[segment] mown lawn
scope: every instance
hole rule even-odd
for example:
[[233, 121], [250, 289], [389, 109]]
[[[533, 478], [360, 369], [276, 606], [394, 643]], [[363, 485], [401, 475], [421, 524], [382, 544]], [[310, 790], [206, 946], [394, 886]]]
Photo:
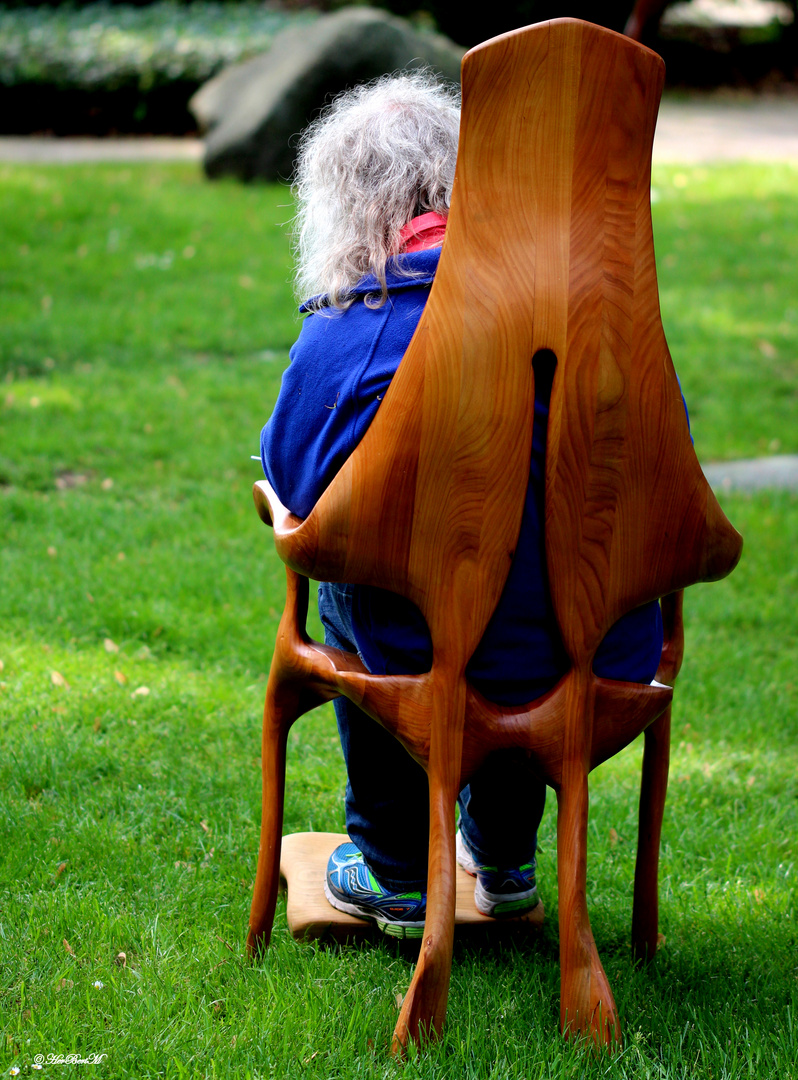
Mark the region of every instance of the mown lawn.
[[[593, 928], [625, 1024], [625, 1049], [613, 1059], [593, 1057], [559, 1038], [554, 799], [544, 822], [539, 876], [548, 919], [540, 941], [457, 945], [448, 1025], [443, 1041], [400, 1069], [387, 1054], [397, 1003], [411, 976], [413, 956], [390, 942], [341, 951], [298, 945], [288, 938], [280, 911], [273, 950], [256, 966], [242, 957], [259, 826], [259, 714], [283, 587], [282, 568], [250, 501], [260, 427], [269, 414], [296, 330], [286, 229], [292, 208], [285, 188], [205, 183], [194, 166], [0, 167], [0, 826], [0, 1069], [113, 1077], [399, 1077], [531, 1080], [540, 1077], [795, 1078], [798, 1074], [796, 876], [798, 801], [796, 725], [798, 498], [791, 494], [722, 495], [725, 509], [747, 540], [741, 565], [728, 580], [687, 594], [687, 656], [676, 695], [674, 749], [661, 867], [662, 951], [652, 966], [633, 970], [628, 945], [640, 747], [634, 746], [593, 774], [589, 879]], [[654, 209], [663, 316], [702, 460], [798, 451], [798, 168], [725, 166], [656, 169]], [[296, 726], [291, 738], [286, 830], [341, 829], [343, 772], [331, 712], [325, 709]], [[105, 1056], [95, 1065], [48, 1065], [48, 1055]]]

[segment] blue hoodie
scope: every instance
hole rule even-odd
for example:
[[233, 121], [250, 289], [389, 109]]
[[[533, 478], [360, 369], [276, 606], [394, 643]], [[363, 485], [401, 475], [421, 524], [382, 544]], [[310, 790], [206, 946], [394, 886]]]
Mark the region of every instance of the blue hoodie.
[[[425, 305], [438, 263], [440, 248], [401, 256], [404, 275], [388, 264], [388, 301], [380, 307], [368, 307], [367, 296], [380, 296], [376, 279], [366, 276], [354, 290], [354, 302], [345, 312], [329, 307], [317, 312], [305, 304], [299, 310], [308, 313], [290, 356], [275, 410], [261, 434], [261, 456], [265, 475], [283, 503], [297, 516], [304, 518], [363, 437], [406, 350]], [[552, 687], [570, 666], [558, 633], [547, 584], [544, 536], [544, 467], [550, 381], [537, 376], [529, 483], [515, 556], [499, 603], [467, 670], [471, 683], [490, 700], [502, 704], [522, 704], [539, 696]], [[417, 608], [404, 598], [373, 587], [359, 586], [354, 589], [352, 615], [356, 647], [370, 671], [379, 674], [428, 671], [433, 651], [426, 623]], [[650, 683], [658, 667], [663, 641], [659, 603], [653, 602], [630, 612], [610, 629], [595, 656], [594, 671], [604, 678]]]

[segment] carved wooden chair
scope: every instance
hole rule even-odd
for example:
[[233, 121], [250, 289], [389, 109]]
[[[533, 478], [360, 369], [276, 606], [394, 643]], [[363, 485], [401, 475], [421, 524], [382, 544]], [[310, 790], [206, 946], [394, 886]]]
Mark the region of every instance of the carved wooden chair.
[[[423, 317], [372, 426], [306, 520], [291, 515], [265, 481], [255, 485], [255, 501], [287, 568], [287, 595], [269, 680], [264, 714], [262, 835], [248, 944], [252, 952], [268, 943], [278, 886], [287, 731], [299, 715], [342, 693], [394, 734], [429, 773], [431, 817], [427, 917], [419, 959], [395, 1031], [395, 1048], [441, 1030], [446, 1009], [453, 943], [456, 795], [487, 754], [498, 747], [523, 746], [558, 798], [558, 866], [562, 1028], [610, 1044], [621, 1036], [614, 1001], [593, 940], [586, 903], [586, 841], [589, 771], [647, 731], [633, 928], [636, 953], [652, 956], [657, 940], [656, 889], [658, 846], [667, 777], [669, 686], [610, 682], [593, 675], [592, 658], [605, 633], [625, 611], [664, 596], [667, 636], [661, 673], [673, 680], [681, 658], [681, 589], [728, 575], [740, 557], [741, 539], [724, 516], [697, 462], [660, 319], [650, 209], [651, 149], [664, 72], [661, 58], [626, 37], [565, 18], [504, 34], [469, 51], [462, 64], [463, 112], [454, 196], [439, 268]], [[518, 535], [529, 467], [534, 390], [533, 358], [543, 349], [555, 354], [546, 461], [546, 549], [553, 606], [571, 667], [553, 690], [527, 707], [503, 708], [485, 701], [463, 675], [502, 591]], [[402, 594], [418, 605], [428, 624], [434, 648], [431, 671], [415, 676], [372, 676], [356, 657], [311, 641], [305, 630], [309, 578], [374, 585]]]

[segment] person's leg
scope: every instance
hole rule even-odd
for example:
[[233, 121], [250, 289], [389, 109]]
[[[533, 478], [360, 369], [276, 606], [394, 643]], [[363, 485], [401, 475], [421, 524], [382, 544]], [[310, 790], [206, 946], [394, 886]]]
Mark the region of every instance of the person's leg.
[[[381, 886], [394, 892], [426, 890], [429, 820], [428, 782], [424, 771], [389, 733], [342, 696], [334, 704], [347, 771], [346, 814], [347, 832]], [[545, 785], [534, 776], [523, 751], [510, 750], [491, 754], [460, 795], [460, 830], [474, 863], [522, 872], [523, 881], [508, 884], [534, 903], [534, 857], [538, 828], [545, 801]], [[352, 586], [322, 584], [319, 588], [319, 606], [327, 644], [352, 652], [356, 651], [351, 623]], [[489, 888], [503, 889], [506, 882], [486, 878], [489, 904], [499, 903], [499, 893], [492, 899]]]
[[[382, 886], [396, 892], [426, 889], [429, 822], [429, 799], [426, 773], [388, 732], [343, 696], [333, 701], [347, 770], [346, 809], [346, 828], [351, 840], [363, 854], [367, 865]], [[319, 609], [328, 645], [355, 652], [351, 622], [351, 585], [319, 585]]]
[[460, 828], [467, 845], [477, 862], [502, 867], [516, 867], [534, 861], [538, 829], [545, 805], [545, 784], [532, 773], [525, 753], [520, 750], [507, 750], [491, 753], [460, 795]]
[[510, 750], [491, 754], [460, 795], [460, 827], [457, 838], [457, 858], [462, 868], [477, 878], [474, 895], [475, 905], [480, 912], [491, 917], [520, 916], [538, 904], [535, 854], [538, 829], [545, 801], [545, 786], [530, 772], [526, 756], [522, 751]]

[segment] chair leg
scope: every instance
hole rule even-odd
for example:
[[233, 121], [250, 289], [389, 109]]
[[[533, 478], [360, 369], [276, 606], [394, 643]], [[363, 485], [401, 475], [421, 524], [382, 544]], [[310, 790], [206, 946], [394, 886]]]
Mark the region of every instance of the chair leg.
[[612, 1047], [621, 1040], [620, 1026], [611, 989], [597, 952], [589, 920], [586, 895], [589, 749], [590, 740], [585, 738], [593, 708], [591, 696], [594, 691], [589, 678], [575, 676], [566, 701], [566, 740], [561, 784], [558, 790], [558, 816], [557, 831], [561, 989], [561, 1029], [567, 1037], [588, 1033], [597, 1045]]
[[446, 1015], [453, 949], [456, 894], [455, 809], [460, 773], [462, 749], [462, 718], [459, 724], [451, 720], [464, 712], [464, 696], [460, 710], [450, 709], [444, 703], [448, 696], [442, 693], [433, 698], [435, 715], [432, 722], [432, 737], [428, 771], [430, 795], [430, 832], [426, 919], [422, 944], [413, 979], [406, 995], [394, 1033], [392, 1051], [401, 1056], [409, 1041], [420, 1043], [441, 1035]]
[[262, 812], [260, 844], [247, 941], [247, 951], [252, 957], [269, 945], [278, 892], [285, 788], [286, 746], [288, 733], [295, 719], [300, 715], [298, 690], [280, 683], [272, 670], [265, 700], [262, 740]]
[[635, 960], [642, 961], [653, 958], [658, 944], [658, 870], [661, 833], [668, 781], [671, 723], [671, 706], [646, 730], [640, 798], [638, 846], [635, 871], [632, 928], [632, 947]]

